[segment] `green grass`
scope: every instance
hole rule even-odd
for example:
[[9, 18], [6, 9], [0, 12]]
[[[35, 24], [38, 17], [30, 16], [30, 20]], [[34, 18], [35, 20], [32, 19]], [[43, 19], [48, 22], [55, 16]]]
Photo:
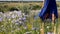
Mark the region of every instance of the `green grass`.
[[[34, 19], [34, 14], [33, 15], [31, 15], [31, 17], [27, 17], [27, 21], [26, 22], [25, 25], [16, 25], [15, 23], [12, 23], [12, 20], [14, 20], [14, 19], [6, 19], [5, 17], [4, 20], [2, 22], [0, 22], [0, 34], [25, 34], [25, 33], [30, 33], [30, 34], [40, 34], [41, 31], [40, 30], [42, 25], [42, 22], [40, 18]], [[19, 7], [19, 8], [22, 8], [22, 5], [24, 4], [25, 5], [29, 6], [30, 4], [32, 4], [32, 5], [39, 5], [41, 6], [44, 5], [42, 3], [23, 3], [23, 4], [22, 3], [7, 3], [7, 4], [2, 4], [0, 6], [2, 6], [1, 10], [4, 10], [4, 11], [9, 11], [9, 10], [11, 7]], [[51, 22], [50, 23], [48, 22], [45, 23], [45, 25], [44, 25], [44, 31], [47, 33], [47, 32], [52, 32], [53, 31], [52, 28], [53, 27]], [[60, 18], [58, 19], [58, 22], [55, 23], [57, 27], [58, 30], [57, 32], [59, 31], [60, 32], [59, 29], [60, 29], [59, 25], [60, 26]], [[49, 26], [49, 28], [46, 27]], [[60, 2], [58, 4], [59, 4]], [[7, 7], [6, 6], [7, 6]], [[5, 7], [5, 8], [4, 7]], [[4, 8], [4, 9], [3, 9]], [[27, 9], [26, 9], [27, 10]]]
[[[6, 20], [5, 18], [5, 21], [0, 22], [0, 34], [21, 34], [28, 33], [35, 34], [39, 34], [42, 22], [41, 21], [39, 18], [35, 20], [34, 20], [31, 16], [29, 20], [28, 18], [28, 21], [26, 23], [27, 29], [25, 29], [23, 25], [21, 26], [16, 25], [11, 22], [11, 20], [7, 20], [9, 19]], [[45, 32], [49, 32], [50, 31], [51, 32], [53, 30], [51, 29], [52, 27], [51, 23], [47, 23], [46, 21], [45, 26]], [[35, 30], [36, 29], [31, 29], [34, 27], [39, 28]], [[47, 26], [51, 27], [47, 29]], [[60, 19], [59, 20], [60, 22]], [[6, 23], [6, 21], [7, 21], [7, 22]], [[58, 23], [58, 25], [59, 25], [59, 24]], [[15, 27], [15, 28], [14, 29], [14, 27]]]

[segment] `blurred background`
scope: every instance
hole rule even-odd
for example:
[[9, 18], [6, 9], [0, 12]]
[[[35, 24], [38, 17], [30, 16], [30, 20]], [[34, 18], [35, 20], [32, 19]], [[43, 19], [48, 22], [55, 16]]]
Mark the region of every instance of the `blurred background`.
[[[26, 0], [0, 0], [0, 34], [42, 34], [40, 33], [42, 29], [41, 30], [42, 25], [42, 21], [39, 17], [38, 15], [41, 10], [43, 6], [43, 1], [41, 0], [28, 0], [30, 1]], [[53, 33], [53, 29], [51, 28], [53, 28], [51, 20], [50, 20], [46, 21], [46, 22], [44, 26], [44, 28], [45, 34], [48, 34], [51, 33], [49, 34]], [[56, 4], [57, 2], [58, 14], [59, 18], [55, 21], [56, 23], [55, 22], [56, 28], [56, 33], [59, 33], [60, 34], [60, 30], [59, 32], [60, 28], [60, 22], [59, 24], [60, 20], [60, 1], [58, 0], [57, 0]]]

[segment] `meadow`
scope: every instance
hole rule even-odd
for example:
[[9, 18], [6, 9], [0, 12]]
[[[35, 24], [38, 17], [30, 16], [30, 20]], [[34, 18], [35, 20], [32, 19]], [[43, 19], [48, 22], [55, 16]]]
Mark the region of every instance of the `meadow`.
[[[7, 3], [0, 3], [0, 34], [41, 34], [42, 27], [41, 29], [43, 21], [40, 19], [38, 15], [41, 8], [42, 8], [43, 4], [42, 2], [33, 2], [29, 3], [31, 2], [27, 3], [23, 3], [22, 1], [22, 3], [16, 2], [18, 3], [12, 2], [7, 2], [9, 3], [5, 2]], [[53, 28], [51, 20], [47, 20], [44, 24], [44, 28], [45, 34], [52, 33], [53, 33]], [[59, 19], [55, 21], [56, 23], [55, 22], [56, 29], [56, 33], [60, 33], [60, 18], [57, 18]], [[58, 8], [60, 7], [60, 2], [57, 2]], [[17, 12], [15, 9], [15, 8], [18, 10]], [[60, 9], [57, 10], [60, 11]]]

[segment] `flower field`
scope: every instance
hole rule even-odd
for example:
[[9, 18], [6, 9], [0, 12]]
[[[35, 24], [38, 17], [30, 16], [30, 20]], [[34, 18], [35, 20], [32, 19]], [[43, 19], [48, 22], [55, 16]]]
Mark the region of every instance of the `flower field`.
[[[0, 34], [40, 34], [41, 26], [42, 22], [38, 16], [28, 15], [26, 15], [20, 11], [14, 11], [12, 12], [8, 12], [4, 13], [0, 12]], [[52, 31], [52, 28], [50, 20], [48, 23], [48, 21], [46, 22], [44, 28], [45, 26], [45, 31], [46, 33]], [[50, 22], [50, 23], [49, 24], [49, 22]]]
[[[2, 4], [0, 4], [0, 34], [41, 34], [41, 31], [42, 31], [42, 24], [43, 24], [43, 21], [39, 18], [38, 14], [39, 14], [41, 6], [42, 7], [42, 4], [39, 4], [39, 3], [33, 3], [34, 4], [26, 3], [23, 5], [23, 3], [19, 4], [19, 3], [10, 3], [10, 4], [7, 3], [7, 5], [5, 4], [2, 5]], [[45, 34], [53, 34], [53, 30], [55, 30], [53, 29], [54, 26], [52, 25], [52, 21], [48, 19], [48, 20], [45, 21], [45, 23], [44, 23], [44, 32], [45, 32]], [[56, 26], [56, 34], [60, 33], [60, 18], [58, 18], [58, 20], [55, 21], [56, 23], [55, 23], [55, 26]], [[13, 7], [13, 10], [15, 7], [19, 6], [19, 8], [20, 10], [19, 11], [14, 10], [14, 11], [10, 11], [11, 7]], [[35, 4], [38, 4], [35, 6]], [[37, 9], [34, 9], [34, 8], [37, 8]], [[32, 7], [34, 7], [32, 8]], [[2, 11], [4, 11], [2, 12]], [[15, 4], [16, 4], [16, 5]], [[26, 5], [25, 4], [26, 4]], [[22, 7], [23, 6], [23, 7]], [[40, 6], [40, 7], [39, 6]], [[38, 7], [39, 7], [39, 8]], [[7, 12], [6, 11], [7, 11]]]
[[[26, 15], [20, 11], [17, 12], [17, 11], [13, 11], [13, 12], [6, 12], [6, 13], [2, 13], [2, 12], [0, 12], [0, 34], [27, 34], [27, 33], [30, 33], [33, 34], [34, 32], [36, 32], [36, 34], [39, 33], [39, 28], [38, 29], [39, 25], [37, 25], [37, 27], [33, 27], [33, 22], [34, 22], [33, 19], [30, 19], [31, 17], [29, 17], [29, 15]], [[32, 22], [33, 21], [33, 22]], [[36, 24], [35, 25], [36, 25]], [[37, 31], [36, 31], [37, 30]]]

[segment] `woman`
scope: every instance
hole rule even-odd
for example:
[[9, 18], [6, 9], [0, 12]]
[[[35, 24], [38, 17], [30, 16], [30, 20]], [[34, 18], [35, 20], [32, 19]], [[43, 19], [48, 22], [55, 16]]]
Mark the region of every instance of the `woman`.
[[58, 14], [57, 9], [56, 0], [44, 0], [44, 5], [39, 15], [40, 18], [44, 21], [46, 19], [52, 19], [52, 14], [54, 14], [55, 19], [58, 18]]

